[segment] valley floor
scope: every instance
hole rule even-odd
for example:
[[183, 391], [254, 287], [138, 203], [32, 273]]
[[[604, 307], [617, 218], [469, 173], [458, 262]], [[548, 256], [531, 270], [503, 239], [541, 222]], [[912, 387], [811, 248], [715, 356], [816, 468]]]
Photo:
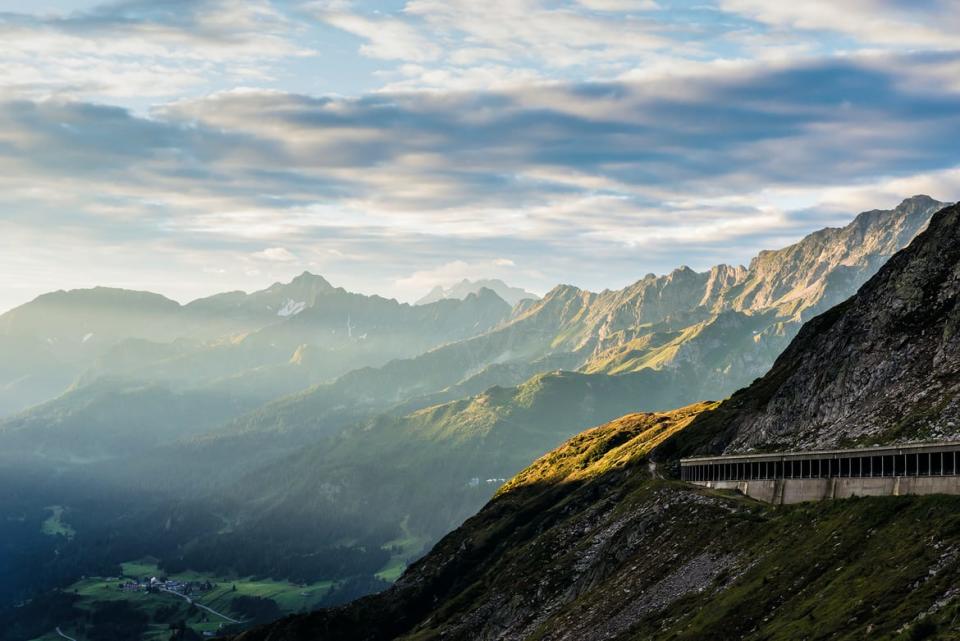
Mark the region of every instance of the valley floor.
[[[146, 559], [122, 564], [123, 577], [85, 577], [64, 589], [62, 593], [75, 596], [76, 617], [62, 621], [58, 626], [33, 641], [51, 641], [68, 637], [81, 641], [97, 637], [96, 624], [101, 617], [97, 612], [108, 612], [117, 621], [142, 622], [139, 638], [145, 641], [168, 641], [172, 627], [183, 623], [200, 636], [211, 636], [238, 629], [230, 623], [237, 621], [250, 621], [252, 613], [240, 602], [245, 598], [257, 599], [251, 607], [259, 607], [268, 618], [314, 609], [336, 584], [330, 581], [305, 585], [267, 579], [221, 577], [197, 572], [184, 572], [167, 575], [158, 568], [154, 559]], [[171, 591], [160, 590], [148, 592], [144, 590], [123, 589], [119, 586], [134, 580], [148, 583], [152, 577], [163, 577], [180, 583], [211, 584], [211, 588], [190, 594], [188, 599]]]

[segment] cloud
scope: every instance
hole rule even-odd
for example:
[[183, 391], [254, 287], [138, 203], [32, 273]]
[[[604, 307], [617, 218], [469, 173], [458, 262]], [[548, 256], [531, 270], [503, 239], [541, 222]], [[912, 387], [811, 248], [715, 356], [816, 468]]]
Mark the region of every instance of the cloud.
[[96, 6], [90, 10], [56, 14], [0, 13], [0, 38], [5, 43], [0, 58], [0, 86], [20, 95], [35, 96], [59, 95], [113, 97], [172, 96], [217, 80], [237, 81], [268, 78], [273, 62], [308, 54], [310, 50], [294, 42], [298, 26], [266, 0], [238, 3], [225, 0], [166, 0], [162, 3], [145, 0], [124, 0]]
[[413, 75], [401, 68], [401, 78], [387, 83], [394, 88], [399, 80], [411, 88], [416, 77], [423, 78], [423, 88], [435, 88], [442, 80], [452, 80], [447, 88], [468, 86], [476, 87], [485, 80], [494, 80], [488, 87], [505, 84], [506, 77], [539, 78], [550, 75], [551, 71], [592, 66], [594, 75], [605, 65], [635, 65], [641, 57], [665, 48], [683, 49], [672, 36], [665, 35], [665, 25], [647, 14], [657, 6], [649, 1], [605, 0], [569, 0], [557, 3], [540, 0], [491, 0], [480, 3], [469, 0], [408, 0], [399, 11], [384, 15], [379, 12], [362, 13], [359, 8], [337, 2], [334, 9], [327, 3], [311, 3], [316, 18], [364, 40], [359, 52], [369, 57], [416, 64], [433, 63], [421, 73]]
[[770, 2], [766, 0], [720, 0], [720, 7], [726, 11], [742, 14], [760, 22], [782, 29], [836, 32], [851, 36], [866, 44], [905, 46], [917, 46], [927, 49], [938, 47], [956, 49], [956, 33], [960, 23], [960, 15], [954, 0], [926, 0], [920, 3], [901, 0], [845, 0], [841, 2], [830, 0], [805, 0], [801, 2]]
[[[905, 196], [929, 188], [935, 198], [955, 200], [960, 157], [953, 142], [960, 133], [960, 94], [953, 84], [933, 80], [948, 77], [960, 54], [850, 55], [840, 59], [710, 67], [708, 73], [595, 83], [554, 83], [487, 91], [379, 92], [356, 97], [315, 97], [275, 91], [237, 90], [168, 103], [143, 115], [121, 108], [70, 100], [14, 100], [0, 105], [0, 257], [25, 246], [68, 247], [77, 241], [106, 253], [113, 247], [149, 247], [187, 274], [215, 265], [237, 275], [254, 264], [267, 277], [292, 266], [287, 254], [348, 284], [374, 292], [389, 284], [399, 293], [480, 268], [541, 292], [560, 279], [611, 287], [644, 271], [667, 269], [682, 261], [703, 268], [713, 262], [747, 260], [758, 247], [777, 247], [811, 229], [811, 220], [795, 214], [823, 202], [866, 203], [872, 190], [887, 205], [901, 185]], [[15, 275], [44, 269], [42, 264], [4, 258], [0, 267]]]
[[383, 18], [369, 19], [362, 16], [344, 11], [324, 11], [317, 14], [328, 24], [358, 36], [367, 41], [360, 49], [361, 53], [369, 57], [385, 59], [395, 59], [419, 62], [433, 60], [439, 57], [440, 49], [433, 43], [420, 35], [414, 27], [400, 20]]
[[[540, 86], [520, 89], [427, 94], [379, 93], [357, 98], [317, 98], [280, 92], [236, 91], [168, 104], [147, 118], [119, 108], [65, 101], [17, 101], [0, 104], [0, 183], [7, 193], [61, 208], [72, 193], [82, 209], [98, 217], [142, 217], [171, 232], [281, 238], [312, 229], [346, 226], [445, 236], [488, 237], [505, 228], [518, 237], [595, 231], [596, 220], [641, 218], [681, 200], [711, 199], [775, 188], [820, 188], [950, 168], [960, 163], [953, 141], [960, 128], [960, 95], [946, 87], [916, 86], [908, 78], [957, 62], [957, 56], [868, 57], [716, 71], [708, 77]], [[56, 191], [35, 188], [58, 181]]]
[[289, 262], [298, 260], [298, 258], [295, 254], [284, 248], [280, 247], [271, 247], [255, 253], [252, 255], [256, 258], [276, 262]]

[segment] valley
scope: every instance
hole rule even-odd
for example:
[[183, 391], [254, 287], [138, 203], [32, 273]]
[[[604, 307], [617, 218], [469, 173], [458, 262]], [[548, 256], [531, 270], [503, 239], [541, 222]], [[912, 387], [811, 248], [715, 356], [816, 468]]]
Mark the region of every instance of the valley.
[[[70, 603], [69, 610], [59, 612], [61, 619], [51, 631], [32, 637], [39, 641], [49, 641], [65, 634], [78, 641], [94, 640], [110, 635], [127, 634], [151, 641], [168, 640], [172, 630], [187, 626], [201, 637], [220, 635], [256, 622], [265, 622], [286, 614], [308, 611], [322, 605], [335, 586], [333, 582], [303, 584], [239, 577], [224, 577], [194, 572], [168, 574], [160, 570], [155, 559], [148, 558], [136, 561], [121, 563], [119, 575], [110, 577], [85, 577], [63, 588], [54, 597]], [[21, 609], [30, 609], [33, 603], [21, 603]]]

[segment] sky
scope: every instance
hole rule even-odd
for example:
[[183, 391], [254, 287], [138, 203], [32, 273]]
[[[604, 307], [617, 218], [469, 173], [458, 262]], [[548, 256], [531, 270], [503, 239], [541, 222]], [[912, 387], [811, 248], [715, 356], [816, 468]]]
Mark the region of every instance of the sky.
[[350, 290], [415, 300], [436, 284], [493, 276], [541, 294], [560, 282], [595, 290], [623, 287], [650, 272], [665, 273], [682, 264], [701, 270], [718, 263], [746, 263], [761, 249], [781, 247], [820, 227], [846, 224], [858, 211], [890, 207], [919, 192], [946, 201], [960, 200], [960, 11], [954, 0], [688, 0], [389, 0], [377, 3], [336, 0], [33, 0], [0, 4], [0, 311], [48, 291], [100, 285], [157, 291], [182, 302], [219, 291], [257, 289], [308, 270]]

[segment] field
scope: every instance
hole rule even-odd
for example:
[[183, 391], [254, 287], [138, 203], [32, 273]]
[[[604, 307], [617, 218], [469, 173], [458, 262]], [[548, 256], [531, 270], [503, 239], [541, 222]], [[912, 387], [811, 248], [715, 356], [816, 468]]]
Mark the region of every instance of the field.
[[425, 543], [423, 539], [412, 534], [408, 527], [408, 515], [401, 523], [403, 534], [400, 538], [390, 541], [383, 545], [383, 548], [393, 551], [390, 560], [376, 575], [380, 579], [391, 582], [396, 581], [412, 560], [418, 558], [424, 551]]
[[41, 526], [41, 531], [45, 534], [51, 536], [61, 535], [72, 539], [76, 531], [63, 520], [64, 508], [59, 505], [55, 505], [45, 508], [51, 511], [51, 516], [44, 521]]
[[[193, 598], [194, 602], [240, 621], [244, 617], [231, 609], [232, 600], [241, 596], [268, 598], [276, 602], [283, 615], [315, 608], [334, 583], [322, 582], [305, 586], [267, 579], [221, 577], [195, 572], [187, 572], [165, 575], [158, 569], [155, 559], [147, 558], [122, 564], [124, 577], [142, 579], [161, 575], [180, 581], [212, 582], [215, 588]], [[226, 619], [191, 605], [182, 597], [168, 593], [126, 592], [119, 589], [122, 577], [87, 577], [69, 586], [65, 591], [79, 596], [77, 607], [86, 612], [92, 612], [96, 604], [107, 602], [125, 602], [150, 618], [148, 633], [143, 637], [147, 641], [167, 641], [171, 633], [169, 623], [183, 621], [199, 633], [214, 633], [224, 624], [230, 624]], [[61, 627], [64, 633], [81, 641], [86, 641], [82, 625], [65, 623]], [[64, 641], [53, 630], [33, 641]]]

